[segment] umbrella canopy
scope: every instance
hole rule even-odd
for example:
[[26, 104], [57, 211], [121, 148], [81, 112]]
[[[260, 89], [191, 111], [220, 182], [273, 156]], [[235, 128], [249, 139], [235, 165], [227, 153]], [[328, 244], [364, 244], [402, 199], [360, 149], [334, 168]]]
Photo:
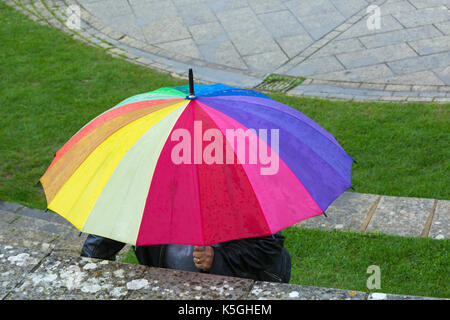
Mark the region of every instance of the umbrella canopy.
[[305, 219], [322, 214], [335, 199], [351, 186], [350, 176], [353, 159], [346, 153], [333, 136], [305, 115], [258, 92], [221, 85], [195, 85], [195, 96], [189, 94], [189, 86], [163, 88], [129, 98], [95, 118], [74, 135], [57, 153], [53, 161], [41, 179], [49, 209], [63, 216], [82, 232], [99, 235], [134, 245], [171, 244], [208, 245], [236, 239], [270, 235]]

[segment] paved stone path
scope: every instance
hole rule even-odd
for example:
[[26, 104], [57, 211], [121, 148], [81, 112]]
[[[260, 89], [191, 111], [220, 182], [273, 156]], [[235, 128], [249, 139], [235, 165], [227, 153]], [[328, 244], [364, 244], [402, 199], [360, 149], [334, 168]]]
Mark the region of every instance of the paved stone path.
[[[183, 76], [191, 66], [198, 80], [223, 83], [242, 87], [281, 90], [290, 94], [342, 99], [399, 101], [450, 102], [450, 0], [239, 0], [3, 0], [37, 21], [53, 25], [87, 43], [105, 48], [109, 54], [124, 57], [132, 62]], [[302, 84], [295, 87], [262, 86], [263, 79], [272, 74], [307, 78]], [[68, 5], [77, 5], [81, 14], [81, 29], [68, 30]], [[375, 12], [367, 9], [376, 4], [380, 14], [380, 29], [369, 28]]]

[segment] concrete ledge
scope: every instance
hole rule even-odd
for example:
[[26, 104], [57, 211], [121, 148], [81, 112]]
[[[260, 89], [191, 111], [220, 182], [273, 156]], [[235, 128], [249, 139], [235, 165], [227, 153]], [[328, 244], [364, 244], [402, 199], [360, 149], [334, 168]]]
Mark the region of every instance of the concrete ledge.
[[248, 299], [265, 300], [265, 299], [278, 300], [280, 299], [285, 300], [367, 300], [367, 294], [363, 292], [348, 290], [326, 288], [296, 285], [292, 284], [285, 284], [266, 282], [262, 282], [256, 281], [251, 291], [248, 296]]
[[368, 295], [368, 300], [438, 300], [434, 298], [416, 296], [400, 295], [391, 294], [379, 293], [372, 293]]
[[247, 279], [148, 267], [137, 265], [51, 253], [36, 250], [0, 245], [0, 299], [5, 300], [93, 300], [208, 300], [351, 300], [384, 299], [396, 300], [415, 299], [437, 299], [431, 298], [384, 294], [374, 294], [368, 295], [363, 292], [275, 283], [254, 281]]

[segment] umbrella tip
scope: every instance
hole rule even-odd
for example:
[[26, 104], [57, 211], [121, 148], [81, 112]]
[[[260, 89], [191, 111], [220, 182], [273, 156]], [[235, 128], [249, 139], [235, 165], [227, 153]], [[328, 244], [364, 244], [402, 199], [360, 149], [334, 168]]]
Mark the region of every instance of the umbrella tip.
[[191, 100], [196, 98], [195, 95], [194, 89], [193, 72], [191, 68], [189, 70], [189, 91], [190, 89], [189, 96], [187, 98]]

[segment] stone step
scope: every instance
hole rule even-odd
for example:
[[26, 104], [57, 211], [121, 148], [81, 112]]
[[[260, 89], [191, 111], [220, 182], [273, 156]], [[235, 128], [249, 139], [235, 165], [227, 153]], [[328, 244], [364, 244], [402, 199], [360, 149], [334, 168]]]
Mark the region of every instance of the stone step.
[[[18, 204], [8, 202], [0, 201], [0, 243], [14, 246], [31, 248], [45, 251], [47, 250], [66, 251], [72, 254], [79, 255], [87, 234], [81, 233], [69, 222], [58, 214], [50, 211], [46, 212], [42, 210], [28, 208]], [[116, 260], [120, 261], [125, 257], [131, 246], [127, 245], [116, 255]]]
[[17, 213], [0, 210], [0, 243], [6, 245], [29, 248], [36, 250], [41, 250], [45, 252], [51, 250], [65, 251], [74, 254], [79, 255], [83, 242], [87, 236], [84, 234], [80, 235], [79, 231], [71, 225], [63, 224], [34, 217], [22, 215]]
[[379, 195], [350, 192], [346, 192], [334, 201], [326, 211], [327, 217], [322, 215], [305, 220], [297, 224], [296, 227], [312, 228], [326, 230], [337, 230], [368, 233], [369, 232], [375, 232], [400, 236], [413, 237], [430, 237], [436, 239], [446, 239], [450, 238], [450, 201], [423, 198], [407, 197], [398, 197]]
[[15, 203], [3, 201], [0, 200], [0, 210], [7, 211], [18, 215], [30, 217], [43, 220], [45, 221], [57, 223], [69, 226], [73, 226], [68, 221], [61, 216], [49, 210], [48, 211], [36, 209], [29, 208]]

